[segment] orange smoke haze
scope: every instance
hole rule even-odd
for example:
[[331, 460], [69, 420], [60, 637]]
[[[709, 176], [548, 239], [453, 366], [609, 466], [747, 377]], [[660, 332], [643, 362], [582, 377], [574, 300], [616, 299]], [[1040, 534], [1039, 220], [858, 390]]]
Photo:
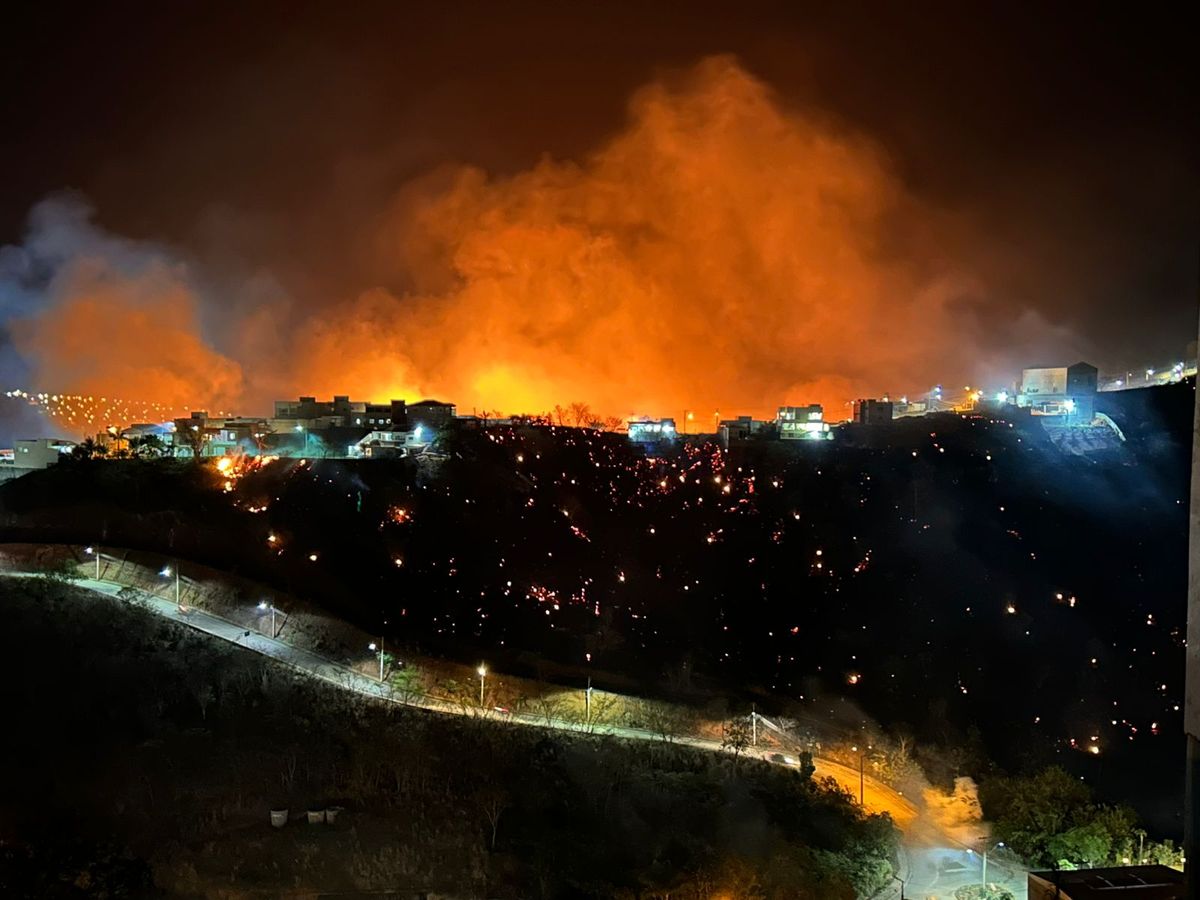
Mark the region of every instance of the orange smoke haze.
[[35, 363], [32, 375], [34, 384], [59, 385], [64, 392], [151, 400], [182, 411], [199, 399], [215, 408], [229, 409], [243, 398], [241, 366], [209, 347], [199, 336], [198, 303], [181, 272], [156, 262], [137, 275], [118, 272], [101, 259], [86, 257], [75, 260], [60, 273], [50, 289], [57, 302], [49, 315], [21, 320], [12, 325], [13, 338], [24, 356]]
[[819, 119], [782, 110], [768, 88], [725, 57], [705, 61], [677, 82], [653, 84], [634, 96], [627, 127], [580, 164], [546, 159], [528, 172], [497, 180], [472, 167], [441, 174], [405, 191], [377, 240], [426, 290], [405, 297], [375, 289], [319, 318], [302, 341], [304, 369], [296, 379], [324, 395], [349, 389], [375, 397], [429, 395], [456, 399], [460, 406], [536, 412], [578, 398], [607, 413], [657, 412], [663, 414], [764, 413], [783, 403], [822, 402], [835, 417], [855, 395], [926, 384], [936, 371], [957, 370], [949, 313], [958, 278], [919, 276], [929, 260], [912, 260], [915, 209], [875, 148]]
[[624, 128], [580, 162], [545, 159], [528, 171], [498, 179], [470, 166], [442, 170], [404, 188], [377, 226], [364, 227], [361, 240], [405, 275], [408, 292], [373, 288], [300, 317], [284, 315], [283, 305], [253, 304], [245, 316], [223, 309], [224, 326], [201, 329], [203, 315], [215, 317], [182, 268], [159, 262], [121, 269], [86, 256], [63, 265], [52, 287], [56, 302], [13, 328], [16, 347], [32, 363], [34, 384], [65, 391], [136, 396], [187, 406], [262, 411], [273, 396], [350, 394], [358, 399], [439, 397], [469, 408], [538, 413], [580, 399], [606, 415], [695, 413], [697, 422], [710, 422], [713, 412], [770, 414], [778, 404], [824, 403], [830, 418], [844, 416], [851, 397], [921, 389], [970, 369], [973, 280], [941, 261], [935, 214], [913, 202], [879, 148], [816, 114], [785, 109], [769, 88], [729, 58], [718, 57], [636, 93]]

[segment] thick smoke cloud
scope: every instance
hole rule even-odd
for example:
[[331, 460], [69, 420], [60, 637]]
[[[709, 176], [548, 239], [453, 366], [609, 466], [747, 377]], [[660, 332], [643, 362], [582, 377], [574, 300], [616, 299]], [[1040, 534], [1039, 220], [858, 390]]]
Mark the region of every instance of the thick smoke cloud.
[[916, 201], [891, 169], [885, 150], [814, 110], [790, 110], [731, 57], [715, 57], [636, 92], [624, 127], [579, 162], [548, 159], [512, 176], [492, 177], [475, 167], [446, 166], [402, 187], [381, 216], [366, 217], [355, 232], [375, 271], [395, 271], [405, 290], [368, 285], [337, 297], [285, 299], [245, 281], [228, 290], [229, 273], [204, 273], [158, 246], [106, 236], [76, 199], [53, 199], [35, 209], [25, 244], [4, 249], [0, 283], [13, 347], [35, 388], [130, 396], [189, 407], [263, 412], [274, 395], [349, 393], [363, 399], [436, 397], [455, 400], [463, 408], [538, 412], [581, 399], [603, 413], [713, 414], [768, 413], [778, 404], [820, 402], [837, 418], [853, 397], [918, 390], [944, 380], [1011, 369], [981, 351], [1045, 331], [1034, 314], [987, 317], [992, 299], [968, 265], [962, 223]]
[[75, 196], [61, 196], [45, 200], [32, 213], [26, 241], [20, 246], [5, 247], [0, 262], [0, 291], [12, 346], [4, 348], [4, 375], [27, 378], [16, 386], [36, 385], [60, 392], [144, 399], [184, 407], [197, 401], [227, 409], [243, 400], [241, 366], [204, 341], [200, 312], [205, 303], [185, 265], [161, 248], [112, 236], [92, 224], [90, 208]]
[[879, 149], [817, 117], [783, 111], [767, 87], [726, 58], [709, 59], [681, 79], [644, 88], [632, 101], [628, 126], [580, 164], [545, 160], [528, 172], [500, 180], [468, 167], [405, 193], [382, 237], [422, 283], [444, 287], [404, 297], [373, 290], [321, 320], [304, 353], [325, 392], [345, 383], [339, 372], [342, 347], [361, 347], [352, 381], [373, 394], [431, 392], [497, 408], [540, 410], [575, 397], [607, 412], [764, 411], [778, 403], [823, 402], [835, 413], [855, 394], [919, 385], [969, 366], [973, 285], [958, 267], [940, 260], [927, 232], [935, 223], [906, 195]]

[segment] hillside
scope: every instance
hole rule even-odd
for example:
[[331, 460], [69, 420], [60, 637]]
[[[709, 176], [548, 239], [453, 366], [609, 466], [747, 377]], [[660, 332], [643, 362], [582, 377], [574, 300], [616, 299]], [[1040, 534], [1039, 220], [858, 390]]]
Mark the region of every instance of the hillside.
[[[735, 885], [765, 897], [849, 898], [887, 882], [895, 840], [889, 819], [861, 816], [848, 796], [792, 770], [659, 744], [633, 745], [608, 738], [575, 738], [374, 704], [292, 674], [249, 653], [166, 622], [134, 604], [98, 600], [54, 579], [0, 579], [0, 651], [23, 678], [0, 681], [7, 726], [0, 764], [12, 777], [0, 797], [0, 887], [6, 897], [281, 896], [344, 891], [393, 891], [396, 897], [435, 892], [447, 897], [692, 897]], [[339, 808], [334, 824], [304, 823], [307, 809]], [[292, 821], [277, 831], [268, 824], [269, 809], [289, 808]]]
[[750, 443], [728, 453], [694, 442], [663, 458], [645, 459], [619, 436], [564, 428], [495, 428], [446, 436], [441, 464], [420, 466], [406, 462], [282, 461], [227, 474], [185, 463], [93, 462], [30, 475], [0, 488], [0, 521], [7, 539], [95, 542], [151, 549], [242, 574], [308, 600], [372, 633], [465, 661], [486, 658], [513, 673], [555, 663], [562, 678], [630, 678], [664, 695], [688, 699], [731, 688], [770, 708], [860, 725], [864, 714], [916, 739], [919, 755], [934, 778], [1061, 763], [1113, 795], [1131, 800], [1161, 830], [1176, 827], [1186, 556], [1187, 457], [1193, 388], [1188, 384], [1101, 396], [1101, 405], [1128, 437], [1120, 449], [1083, 457], [1059, 453], [1036, 422], [947, 415], [899, 421], [886, 430], [852, 428], [833, 444], [808, 447]]

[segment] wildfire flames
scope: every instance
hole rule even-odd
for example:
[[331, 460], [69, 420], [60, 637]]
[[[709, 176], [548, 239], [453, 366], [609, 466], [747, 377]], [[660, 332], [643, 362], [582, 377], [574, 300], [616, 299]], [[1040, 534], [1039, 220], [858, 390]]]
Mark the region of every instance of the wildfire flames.
[[[45, 308], [14, 326], [14, 345], [32, 364], [35, 383], [83, 394], [139, 393], [172, 406], [262, 409], [277, 395], [349, 393], [363, 399], [442, 397], [469, 408], [538, 413], [577, 399], [610, 416], [649, 412], [710, 420], [716, 413], [764, 413], [778, 404], [820, 402], [836, 417], [851, 397], [926, 384], [941, 373], [965, 367], [972, 351], [961, 311], [975, 287], [944, 261], [944, 245], [932, 237], [935, 217], [912, 202], [877, 147], [812, 112], [786, 109], [769, 88], [728, 58], [718, 57], [636, 93], [624, 128], [580, 162], [546, 159], [529, 170], [500, 179], [470, 167], [441, 170], [403, 188], [378, 226], [362, 226], [362, 244], [390, 262], [407, 291], [372, 288], [299, 317], [283, 314], [293, 298], [232, 304], [253, 312], [216, 314], [196, 275], [163, 250], [105, 236], [77, 208], [55, 226], [35, 216], [30, 231], [52, 231], [63, 246]], [[278, 330], [284, 321], [302, 321], [291, 334]]]

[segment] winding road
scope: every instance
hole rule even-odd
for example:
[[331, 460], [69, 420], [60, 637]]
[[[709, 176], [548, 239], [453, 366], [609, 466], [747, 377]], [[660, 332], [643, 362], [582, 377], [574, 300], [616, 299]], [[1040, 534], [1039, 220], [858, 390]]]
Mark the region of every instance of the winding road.
[[[587, 725], [523, 713], [511, 713], [469, 707], [457, 702], [426, 695], [398, 694], [387, 685], [350, 667], [194, 607], [178, 608], [173, 600], [134, 588], [147, 608], [166, 619], [226, 641], [269, 658], [296, 671], [370, 698], [450, 715], [480, 716], [531, 727], [614, 736], [635, 740], [664, 741], [663, 734], [640, 728], [610, 725]], [[906, 878], [905, 898], [922, 900], [952, 898], [954, 888], [970, 882], [978, 863], [954, 841], [923, 816], [917, 805], [891, 787], [868, 776], [862, 780], [864, 808], [873, 813], [888, 812], [906, 837], [900, 874]], [[832, 778], [854, 796], [859, 794], [860, 774], [856, 769], [827, 759], [815, 758], [816, 776]], [[130, 586], [111, 581], [83, 578], [72, 581], [73, 586], [113, 599]], [[673, 735], [671, 742], [712, 752], [727, 752], [717, 740]], [[1024, 897], [1024, 875], [997, 865], [996, 870], [1019, 900]], [[752, 749], [749, 754], [770, 762], [778, 748]], [[898, 883], [876, 895], [881, 900], [902, 897]], [[36, 577], [38, 572], [8, 571], [13, 577]]]

